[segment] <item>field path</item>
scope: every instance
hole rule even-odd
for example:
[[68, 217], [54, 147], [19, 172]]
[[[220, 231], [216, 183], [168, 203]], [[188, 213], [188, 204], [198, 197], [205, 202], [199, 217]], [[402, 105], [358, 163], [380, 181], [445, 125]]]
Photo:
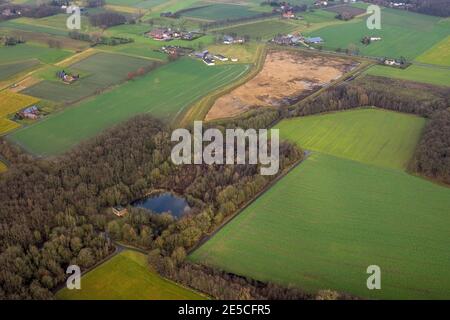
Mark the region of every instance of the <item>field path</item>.
[[57, 66], [66, 67], [82, 60], [98, 52], [97, 50], [93, 48], [90, 48], [81, 52], [71, 56], [55, 64]]
[[429, 68], [445, 70], [450, 70], [450, 66], [446, 66], [433, 64], [426, 63], [414, 61], [412, 61], [412, 64], [415, 65]]

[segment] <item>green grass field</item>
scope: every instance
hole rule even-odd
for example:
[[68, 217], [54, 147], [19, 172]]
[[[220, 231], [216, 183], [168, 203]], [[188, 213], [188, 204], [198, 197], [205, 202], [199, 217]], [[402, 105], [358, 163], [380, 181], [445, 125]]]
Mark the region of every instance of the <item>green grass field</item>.
[[56, 36], [68, 36], [68, 29], [63, 26], [57, 28], [50, 26], [40, 25], [33, 20], [26, 18], [19, 18], [17, 19], [0, 22], [0, 28], [12, 29], [24, 31], [28, 31], [44, 33]]
[[248, 36], [252, 39], [260, 38], [264, 40], [268, 40], [272, 38], [278, 34], [286, 34], [291, 33], [300, 28], [302, 26], [292, 23], [288, 22], [278, 19], [273, 19], [269, 20], [258, 21], [253, 23], [247, 23], [240, 25], [230, 27], [217, 30], [217, 32], [225, 34], [236, 34], [240, 36]]
[[449, 36], [443, 40], [415, 59], [420, 62], [441, 65], [450, 66], [450, 36]]
[[[189, 257], [193, 261], [216, 266], [230, 272], [260, 280], [294, 285], [304, 290], [314, 292], [321, 289], [333, 289], [366, 298], [399, 299], [450, 299], [450, 269], [448, 265], [450, 258], [450, 216], [447, 211], [450, 206], [450, 189], [440, 186], [398, 170], [376, 167], [349, 160], [322, 154], [313, 154], [262, 196]], [[366, 285], [368, 265], [378, 265], [381, 269], [381, 290], [367, 290]]]
[[203, 296], [160, 277], [157, 273], [151, 271], [148, 264], [146, 255], [132, 251], [123, 251], [106, 262], [83, 276], [81, 280], [81, 290], [69, 290], [65, 288], [56, 293], [57, 299], [66, 300], [196, 300], [205, 299]]
[[331, 11], [322, 10], [318, 9], [320, 10], [315, 10], [312, 12], [302, 12], [301, 15], [304, 19], [306, 21], [310, 23], [319, 23], [336, 20], [335, 19], [336, 13], [330, 12]]
[[417, 65], [412, 65], [405, 69], [394, 68], [385, 66], [376, 65], [367, 70], [366, 73], [370, 75], [388, 77], [419, 82], [445, 86], [450, 86], [450, 69], [435, 67], [429, 67]]
[[[315, 150], [306, 160], [260, 197], [189, 257], [193, 261], [215, 266], [230, 272], [260, 280], [296, 286], [309, 292], [325, 289], [331, 289], [366, 298], [399, 299], [450, 299], [450, 270], [447, 265], [450, 258], [450, 217], [447, 213], [450, 206], [450, 189], [405, 173], [404, 168], [414, 149], [426, 120], [417, 117], [375, 109], [359, 109], [357, 110], [284, 120], [278, 125], [280, 136], [297, 142], [306, 149]], [[368, 265], [380, 265], [382, 274], [382, 289], [370, 291], [366, 287]]]
[[281, 122], [277, 127], [280, 131], [281, 138], [295, 142], [303, 148], [308, 150], [317, 151], [366, 163], [386, 167], [404, 169], [411, 158], [426, 122], [425, 118], [382, 110], [374, 109], [363, 109], [288, 119]]
[[66, 109], [35, 124], [13, 133], [10, 138], [31, 152], [38, 155], [53, 155], [63, 152], [78, 143], [99, 133], [104, 129], [142, 113], [149, 113], [157, 117], [168, 120], [173, 119], [196, 101], [219, 87], [235, 81], [249, 70], [249, 66], [244, 64], [225, 65], [210, 67], [199, 61], [185, 58], [161, 67], [145, 76], [128, 82], [123, 85], [103, 94]]
[[4, 64], [0, 64], [0, 81], [3, 81], [13, 76], [23, 72], [36, 66], [40, 64], [39, 60], [35, 59], [28, 59], [30, 60], [25, 60], [23, 61]]
[[[389, 57], [397, 58], [403, 56], [411, 60], [422, 54], [434, 45], [438, 43], [448, 36], [450, 30], [450, 26], [446, 24], [440, 23], [441, 18], [409, 12], [401, 10], [384, 8], [381, 13], [381, 30], [368, 30], [366, 24], [366, 19], [356, 18], [348, 22], [325, 27], [317, 30], [305, 32], [307, 36], [321, 36], [325, 41], [323, 45], [324, 48], [333, 50], [339, 48], [344, 49], [348, 48], [351, 44], [356, 45], [359, 49], [361, 54], [369, 56]], [[374, 42], [367, 46], [362, 44], [361, 39], [365, 36], [378, 36], [383, 37], [381, 41]]]
[[127, 6], [137, 8], [148, 9], [164, 3], [165, 0], [107, 0], [107, 4], [123, 6]]
[[[67, 68], [49, 67], [47, 71], [41, 76], [44, 80], [24, 90], [23, 93], [52, 101], [69, 103], [93, 94], [98, 91], [119, 83], [125, 81], [129, 72], [134, 72], [141, 68], [149, 65], [154, 62], [148, 60], [124, 55], [120, 55], [108, 53], [98, 53], [74, 64]], [[61, 71], [63, 69], [68, 72], [81, 75], [81, 79], [72, 84], [68, 85], [59, 80], [55, 75], [57, 71]]]
[[242, 18], [246, 17], [250, 17], [258, 14], [259, 12], [253, 10], [248, 6], [229, 4], [221, 3], [219, 4], [214, 4], [199, 8], [182, 14], [182, 16], [191, 18], [195, 18], [205, 20], [221, 20]]
[[37, 59], [45, 63], [54, 63], [58, 61], [62, 60], [70, 56], [72, 52], [60, 49], [52, 48], [35, 44], [29, 43], [6, 47], [4, 46], [0, 46], [0, 58], [1, 64], [23, 61], [24, 60]]

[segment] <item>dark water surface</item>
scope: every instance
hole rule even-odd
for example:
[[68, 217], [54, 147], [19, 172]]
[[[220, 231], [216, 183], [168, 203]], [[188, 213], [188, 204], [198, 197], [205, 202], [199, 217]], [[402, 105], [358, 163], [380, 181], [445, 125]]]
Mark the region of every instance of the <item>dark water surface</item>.
[[184, 198], [180, 197], [169, 192], [157, 194], [137, 201], [131, 204], [135, 207], [143, 208], [148, 209], [156, 213], [160, 213], [169, 212], [176, 217], [180, 217], [184, 213], [190, 210], [190, 208], [187, 202]]

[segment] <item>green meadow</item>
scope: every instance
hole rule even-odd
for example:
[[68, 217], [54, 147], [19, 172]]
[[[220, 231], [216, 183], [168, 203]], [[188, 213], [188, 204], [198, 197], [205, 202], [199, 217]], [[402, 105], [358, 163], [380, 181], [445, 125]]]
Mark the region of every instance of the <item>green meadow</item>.
[[[447, 211], [450, 206], [450, 189], [408, 174], [404, 169], [414, 150], [426, 120], [418, 117], [375, 109], [358, 109], [348, 111], [283, 120], [277, 127], [281, 137], [296, 142], [307, 150], [313, 150], [307, 159], [257, 199], [189, 257], [192, 261], [217, 267], [226, 271], [260, 280], [296, 286], [310, 293], [323, 289], [331, 289], [365, 298], [386, 299], [450, 299], [450, 270], [447, 265], [450, 260], [450, 216]], [[368, 265], [379, 265], [382, 273], [382, 289], [370, 291], [366, 286]]]
[[136, 8], [147, 9], [154, 7], [161, 4], [165, 2], [165, 0], [107, 0], [107, 4], [123, 6], [127, 6]]
[[[139, 68], [147, 66], [153, 63], [153, 61], [129, 56], [99, 52], [83, 60], [73, 64], [68, 68], [48, 67], [44, 74], [38, 75], [44, 80], [24, 90], [22, 93], [51, 101], [69, 103], [93, 94], [98, 91], [108, 87], [126, 81], [128, 72], [136, 72]], [[80, 80], [69, 85], [64, 83], [56, 77], [56, 72], [63, 70], [76, 74], [80, 74]]]
[[199, 294], [163, 278], [149, 268], [146, 255], [132, 251], [123, 251], [106, 262], [83, 276], [81, 280], [81, 290], [69, 290], [65, 288], [56, 293], [56, 298], [62, 300], [200, 300], [206, 298]]
[[218, 3], [220, 4], [213, 4], [197, 8], [199, 9], [192, 10], [182, 14], [182, 16], [191, 18], [195, 18], [205, 20], [218, 20], [235, 19], [249, 17], [253, 16], [258, 14], [259, 12], [255, 11], [251, 8], [247, 6], [232, 4]]
[[370, 75], [387, 77], [405, 80], [415, 81], [419, 82], [445, 86], [450, 86], [450, 68], [439, 68], [438, 66], [434, 67], [432, 66], [430, 67], [418, 65], [412, 65], [405, 69], [394, 68], [386, 66], [377, 65], [368, 69], [366, 73]]
[[[317, 153], [312, 155], [247, 208], [189, 257], [191, 261], [215, 266], [226, 271], [260, 280], [296, 286], [311, 293], [321, 289], [332, 289], [365, 298], [386, 299], [450, 299], [450, 250], [450, 216], [447, 211], [450, 206], [450, 189], [397, 170], [378, 167]], [[381, 269], [382, 279], [381, 290], [367, 290], [366, 283], [368, 276], [366, 270], [369, 265], [378, 265]]]
[[26, 43], [13, 46], [0, 46], [0, 58], [1, 64], [16, 62], [20, 61], [33, 59], [37, 59], [44, 63], [54, 63], [58, 61], [62, 60], [68, 57], [74, 53], [66, 50], [58, 49], [31, 43]]
[[21, 18], [0, 22], [0, 28], [12, 29], [16, 30], [27, 31], [38, 32], [56, 36], [68, 36], [68, 29], [63, 25], [57, 28], [52, 26], [40, 25], [33, 20], [26, 18]]
[[[368, 30], [366, 24], [366, 18], [356, 18], [347, 22], [329, 26], [317, 30], [305, 32], [310, 36], [321, 36], [324, 40], [323, 48], [334, 50], [338, 48], [347, 49], [351, 44], [359, 48], [360, 54], [370, 56], [397, 58], [403, 56], [411, 60], [425, 52], [431, 47], [446, 38], [450, 31], [450, 26], [446, 24], [440, 23], [441, 18], [393, 9], [384, 8], [381, 12], [381, 30]], [[382, 40], [373, 42], [369, 45], [364, 45], [360, 42], [364, 36], [377, 36], [382, 37]]]
[[249, 65], [243, 64], [233, 64], [210, 67], [199, 61], [187, 58], [183, 58], [175, 62], [164, 65], [144, 76], [137, 78], [107, 92], [70, 107], [35, 124], [12, 133], [10, 138], [21, 145], [27, 150], [37, 155], [53, 155], [63, 152], [82, 141], [91, 138], [105, 129], [141, 113], [148, 113], [165, 120], [171, 120], [175, 118], [196, 101], [219, 87], [235, 81], [249, 70]]
[[277, 127], [280, 131], [281, 138], [295, 142], [304, 149], [315, 151], [379, 166], [402, 169], [406, 167], [411, 158], [419, 139], [426, 120], [420, 117], [372, 108], [317, 115], [289, 119], [281, 122]]
[[432, 64], [442, 65], [450, 67], [450, 36], [449, 36], [443, 40], [415, 59], [420, 62]]
[[23, 72], [32, 68], [40, 64], [39, 60], [35, 59], [30, 59], [28, 60], [4, 64], [0, 64], [0, 81], [2, 81], [8, 79], [8, 78]]
[[240, 36], [248, 36], [252, 39], [260, 38], [264, 40], [268, 40], [272, 38], [278, 34], [286, 34], [291, 33], [300, 28], [300, 25], [288, 22], [278, 19], [273, 19], [269, 20], [264, 20], [251, 23], [247, 23], [235, 26], [225, 28], [217, 30], [217, 32], [225, 34], [236, 34]]

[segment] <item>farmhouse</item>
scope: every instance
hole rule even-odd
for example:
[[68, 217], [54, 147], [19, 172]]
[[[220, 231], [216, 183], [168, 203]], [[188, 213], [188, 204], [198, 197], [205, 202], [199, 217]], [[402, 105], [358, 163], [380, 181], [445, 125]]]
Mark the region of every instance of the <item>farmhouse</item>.
[[128, 213], [128, 210], [125, 208], [121, 206], [114, 206], [116, 207], [112, 207], [112, 210], [113, 214], [114, 214], [119, 217], [122, 217]]
[[165, 46], [161, 47], [161, 49], [162, 52], [167, 54], [170, 56], [184, 56], [190, 54], [194, 51], [193, 49], [184, 47], [176, 46]]
[[[210, 54], [208, 50], [204, 50], [203, 52], [198, 52], [194, 53], [194, 56], [197, 58], [202, 59], [202, 60], [206, 65], [210, 66], [214, 66], [215, 64], [215, 60], [214, 60], [216, 56], [211, 54]], [[219, 56], [225, 58], [224, 56], [218, 55]]]
[[196, 52], [195, 51], [194, 56], [200, 59], [204, 59], [208, 56], [209, 52], [208, 50], [204, 50], [203, 52]]
[[226, 34], [223, 38], [223, 43], [228, 45], [231, 44], [241, 44], [245, 43], [245, 39], [241, 37], [234, 37], [227, 35]]
[[317, 1], [313, 4], [317, 7], [324, 7], [328, 6], [328, 1], [320, 0]]
[[155, 40], [160, 41], [169, 41], [175, 39], [179, 39], [191, 41], [200, 37], [204, 35], [203, 34], [198, 32], [187, 32], [183, 31], [173, 30], [170, 28], [158, 28], [146, 33], [147, 36], [150, 37]]
[[210, 58], [207, 57], [203, 59], [203, 61], [206, 65], [210, 66], [214, 66], [215, 64], [214, 60]]
[[155, 29], [147, 33], [147, 35], [155, 40], [161, 41], [165, 41], [172, 40], [173, 36], [173, 34], [170, 28], [157, 28], [159, 29]]
[[386, 65], [393, 66], [399, 66], [402, 64], [394, 59], [385, 59], [383, 63]]
[[282, 18], [285, 19], [294, 19], [295, 17], [295, 15], [293, 11], [291, 10], [286, 10], [288, 11], [284, 11], [282, 14]]
[[213, 56], [215, 57], [214, 58], [220, 61], [224, 62], [229, 60], [228, 58], [222, 55], [218, 54], [217, 54]]
[[20, 111], [16, 114], [16, 117], [19, 119], [30, 119], [35, 120], [39, 118], [40, 112], [37, 106], [35, 105], [31, 106]]
[[322, 38], [320, 37], [308, 37], [310, 38], [306, 38], [305, 41], [306, 43], [315, 44], [319, 44], [324, 42]]
[[278, 35], [270, 41], [279, 45], [286, 45], [293, 46], [297, 45], [303, 40], [303, 36], [301, 34], [297, 34], [293, 35], [291, 34], [287, 34], [289, 35]]
[[68, 73], [63, 70], [62, 71], [58, 71], [55, 75], [65, 83], [68, 84], [70, 84], [78, 80], [80, 76], [78, 75], [73, 75]]

